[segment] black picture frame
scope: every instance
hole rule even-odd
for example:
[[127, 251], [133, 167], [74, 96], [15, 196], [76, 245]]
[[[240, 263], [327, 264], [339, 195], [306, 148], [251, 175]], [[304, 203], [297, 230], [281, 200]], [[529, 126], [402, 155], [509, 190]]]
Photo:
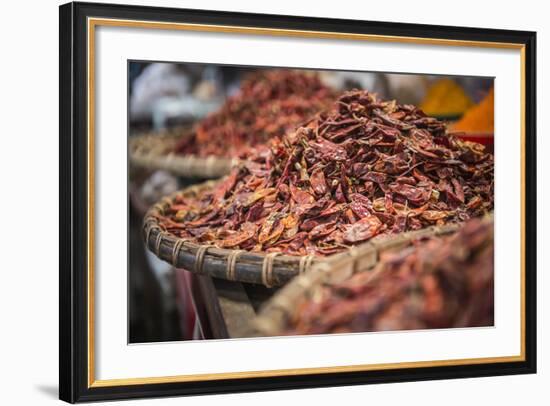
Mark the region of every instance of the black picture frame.
[[[59, 281], [60, 321], [60, 377], [60, 399], [70, 402], [201, 394], [228, 393], [410, 381], [536, 373], [536, 32], [379, 22], [238, 13], [166, 8], [85, 3], [70, 3], [60, 6], [59, 48], [60, 52], [60, 142], [60, 271]], [[88, 263], [87, 242], [87, 212], [89, 199], [87, 185], [87, 22], [88, 17], [252, 27], [309, 31], [335, 32], [519, 44], [524, 46], [525, 134], [525, 189], [524, 203], [525, 253], [524, 257], [525, 277], [524, 295], [525, 311], [525, 359], [521, 361], [481, 364], [407, 368], [360, 372], [323, 373], [306, 375], [228, 379], [208, 381], [141, 384], [137, 385], [90, 387], [88, 378], [87, 323], [88, 284], [86, 273]]]

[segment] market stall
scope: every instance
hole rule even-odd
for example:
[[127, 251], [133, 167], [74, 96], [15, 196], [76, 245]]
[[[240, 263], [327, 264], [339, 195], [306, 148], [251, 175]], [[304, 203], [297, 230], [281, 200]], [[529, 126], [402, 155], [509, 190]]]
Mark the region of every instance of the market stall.
[[[273, 310], [281, 303], [294, 309], [305, 304], [287, 292], [303, 292], [303, 284], [320, 283], [320, 275], [339, 274], [342, 266], [365, 274], [383, 267], [382, 251], [389, 250], [403, 256], [416, 241], [443, 247], [451, 239], [461, 235], [472, 221], [491, 215], [494, 204], [494, 158], [492, 154], [492, 78], [443, 78], [415, 75], [352, 73], [343, 81], [342, 73], [283, 70], [250, 70], [232, 68], [231, 80], [221, 67], [218, 79], [213, 81], [214, 99], [222, 101], [210, 112], [185, 124], [130, 137], [129, 161], [137, 172], [163, 173], [178, 186], [153, 193], [142, 205], [142, 239], [153, 268], [165, 267], [170, 279], [169, 297], [180, 318], [181, 339], [237, 338], [261, 335], [312, 334], [324, 332], [316, 329], [281, 327], [281, 314]], [[376, 331], [382, 329], [437, 328], [442, 326], [411, 319], [396, 317], [371, 329], [372, 321], [365, 321], [356, 331]], [[369, 317], [374, 311], [354, 303], [352, 319]], [[402, 303], [402, 312], [411, 312], [414, 306], [388, 294], [384, 299]], [[369, 287], [371, 276], [353, 278], [353, 284]], [[492, 309], [488, 309], [483, 323], [492, 323]], [[439, 300], [444, 300], [449, 291], [440, 286]], [[466, 305], [477, 291], [460, 297]], [[298, 316], [283, 313], [286, 321]], [[205, 86], [204, 79], [194, 86], [199, 89]], [[421, 271], [413, 280], [423, 281]], [[214, 178], [202, 184], [200, 178]], [[334, 331], [348, 331], [344, 325]], [[457, 252], [466, 248], [456, 245]]]

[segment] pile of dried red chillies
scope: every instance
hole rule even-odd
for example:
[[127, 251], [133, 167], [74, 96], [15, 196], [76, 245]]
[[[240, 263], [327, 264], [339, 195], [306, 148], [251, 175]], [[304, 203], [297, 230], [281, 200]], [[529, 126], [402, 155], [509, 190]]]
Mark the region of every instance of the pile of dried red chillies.
[[447, 134], [444, 122], [427, 116], [414, 106], [379, 100], [368, 91], [352, 91], [344, 94], [335, 102], [333, 108], [316, 116], [304, 125], [250, 154], [247, 160], [214, 188], [195, 198], [178, 197], [165, 216], [160, 219], [162, 227], [178, 236], [224, 248], [269, 252], [280, 252], [292, 255], [327, 255], [339, 252], [381, 234], [390, 234], [453, 222], [461, 222], [492, 211], [494, 198], [494, 159], [481, 145], [462, 141]]
[[273, 137], [283, 135], [286, 131], [294, 128], [321, 110], [327, 108], [335, 100], [336, 96], [331, 89], [323, 85], [318, 76], [314, 74], [282, 69], [261, 71], [250, 74], [243, 82], [239, 92], [234, 96], [229, 98], [219, 111], [214, 112], [198, 123], [190, 136], [184, 136], [176, 146], [176, 152], [180, 154], [190, 154], [202, 157], [213, 155], [219, 157], [238, 157], [249, 147], [263, 144]]
[[454, 235], [447, 237], [435, 237], [394, 253], [383, 254], [375, 270], [357, 274], [341, 284], [320, 287], [311, 299], [300, 304], [291, 319], [287, 334], [315, 334], [418, 329], [487, 326], [493, 325], [493, 277], [494, 261], [493, 223], [472, 219]]

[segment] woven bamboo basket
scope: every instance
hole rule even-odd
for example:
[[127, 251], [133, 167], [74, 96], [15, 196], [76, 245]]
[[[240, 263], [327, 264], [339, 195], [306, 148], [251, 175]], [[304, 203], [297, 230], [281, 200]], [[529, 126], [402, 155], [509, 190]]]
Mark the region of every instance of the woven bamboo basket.
[[165, 170], [173, 174], [189, 178], [212, 179], [221, 177], [229, 173], [232, 166], [236, 164], [239, 160], [211, 156], [204, 158], [191, 155], [181, 155], [174, 153], [174, 149], [181, 136], [190, 129], [176, 129], [159, 133], [148, 133], [141, 135], [131, 137], [129, 143], [129, 158], [132, 165], [143, 168], [153, 170]]
[[[460, 224], [451, 224], [439, 227], [432, 227], [416, 231], [406, 232], [393, 236], [389, 235], [376, 237], [357, 248], [353, 255], [346, 257], [334, 257], [323, 263], [316, 264], [309, 272], [299, 276], [280, 290], [263, 306], [254, 322], [254, 336], [271, 336], [284, 335], [294, 311], [300, 303], [315, 296], [319, 289], [323, 286], [340, 283], [350, 278], [354, 273], [368, 271], [372, 269], [377, 263], [381, 253], [388, 251], [401, 249], [410, 245], [417, 240], [430, 237], [448, 235], [454, 233], [460, 228]], [[493, 221], [490, 216], [485, 221]]]
[[[316, 264], [325, 263], [353, 263], [356, 268], [363, 269], [371, 265], [375, 259], [373, 247], [378, 247], [382, 240], [375, 238], [372, 242], [353, 247], [341, 253], [323, 257], [310, 255], [306, 256], [292, 256], [275, 253], [261, 253], [219, 248], [211, 245], [200, 245], [180, 238], [162, 229], [159, 218], [163, 217], [166, 210], [178, 195], [186, 197], [195, 197], [214, 186], [218, 181], [208, 181], [201, 184], [191, 186], [170, 196], [165, 197], [159, 202], [149, 209], [144, 218], [144, 224], [143, 228], [145, 244], [156, 256], [178, 268], [182, 268], [198, 274], [207, 274], [213, 277], [235, 281], [264, 285], [270, 287], [283, 285], [298, 275], [303, 274]], [[388, 247], [401, 244], [404, 238], [409, 238], [407, 233], [402, 239], [396, 237], [384, 242]], [[426, 229], [414, 233], [419, 237], [434, 232]]]

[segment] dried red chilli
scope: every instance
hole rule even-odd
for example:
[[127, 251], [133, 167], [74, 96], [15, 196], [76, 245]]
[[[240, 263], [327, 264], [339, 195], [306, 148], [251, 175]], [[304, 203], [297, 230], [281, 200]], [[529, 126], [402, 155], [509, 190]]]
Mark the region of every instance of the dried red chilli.
[[219, 111], [212, 113], [195, 126], [191, 135], [183, 137], [176, 147], [176, 152], [182, 154], [190, 154], [202, 157], [212, 155], [220, 157], [238, 157], [249, 147], [264, 143], [275, 136], [281, 136], [287, 131], [308, 119], [320, 110], [328, 107], [337, 98], [332, 90], [324, 85], [316, 74], [283, 69], [259, 71], [248, 75], [244, 80], [239, 92], [234, 96], [229, 98]]
[[413, 106], [381, 101], [367, 91], [352, 91], [341, 96], [330, 110], [320, 114], [301, 127], [250, 153], [248, 159], [212, 190], [207, 191], [197, 198], [177, 198], [174, 205], [160, 221], [164, 228], [179, 236], [228, 248], [284, 253], [292, 255], [327, 255], [342, 251], [348, 246], [362, 243], [377, 235], [395, 233], [453, 222], [461, 222], [488, 212], [493, 209], [493, 155], [485, 153], [482, 145], [462, 141], [446, 133], [445, 124], [424, 114]]
[[472, 219], [454, 235], [447, 237], [434, 237], [397, 252], [382, 254], [379, 264], [371, 271], [356, 274], [340, 284], [320, 286], [310, 298], [297, 305], [295, 313], [291, 315], [287, 334], [315, 334], [434, 328], [486, 326], [492, 325], [494, 320], [493, 305], [494, 255], [493, 223]]

